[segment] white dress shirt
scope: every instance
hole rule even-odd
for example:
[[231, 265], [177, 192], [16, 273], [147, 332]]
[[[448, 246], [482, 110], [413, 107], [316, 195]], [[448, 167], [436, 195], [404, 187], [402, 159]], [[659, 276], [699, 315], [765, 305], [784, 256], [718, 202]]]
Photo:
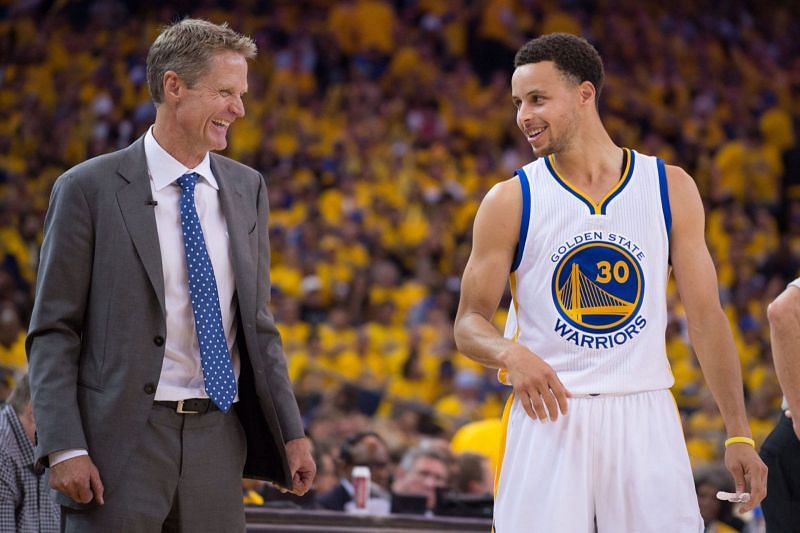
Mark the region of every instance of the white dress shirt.
[[194, 169], [189, 169], [175, 159], [158, 144], [151, 129], [145, 134], [144, 145], [153, 199], [157, 204], [154, 208], [164, 276], [166, 319], [166, 333], [165, 352], [160, 379], [155, 394], [155, 400], [177, 401], [192, 398], [207, 398], [203, 383], [203, 376], [198, 342], [188, 288], [188, 278], [180, 217], [181, 189], [176, 180], [187, 172], [197, 172], [201, 177], [195, 189], [195, 204], [217, 283], [223, 327], [229, 350], [233, 358], [234, 372], [238, 381], [240, 362], [235, 344], [237, 304], [227, 225], [220, 205], [218, 184], [211, 170], [209, 153]]
[[[219, 198], [219, 187], [211, 170], [209, 153], [194, 169], [187, 168], [160, 146], [153, 135], [151, 126], [144, 138], [144, 147], [152, 194], [161, 257], [165, 291], [166, 325], [165, 351], [160, 378], [154, 400], [175, 401], [193, 398], [208, 398], [205, 390], [198, 342], [190, 299], [180, 214], [181, 189], [176, 180], [187, 172], [197, 172], [201, 177], [195, 188], [195, 204], [216, 280], [223, 326], [237, 381], [240, 373], [240, 360], [235, 342], [237, 329], [236, 320], [237, 303], [227, 227]], [[50, 466], [76, 456], [88, 454], [85, 450], [64, 450], [49, 454]]]

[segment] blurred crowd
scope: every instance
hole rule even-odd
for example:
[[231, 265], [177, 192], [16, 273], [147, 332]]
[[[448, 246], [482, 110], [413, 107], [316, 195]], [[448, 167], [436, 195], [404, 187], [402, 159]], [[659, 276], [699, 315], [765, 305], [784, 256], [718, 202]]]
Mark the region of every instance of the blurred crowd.
[[[355, 0], [138, 2], [121, 0], [27, 1], [0, 4], [0, 399], [25, 370], [24, 335], [31, 308], [38, 252], [50, 186], [64, 170], [90, 157], [124, 147], [147, 129], [155, 117], [145, 80], [145, 54], [161, 25], [186, 15], [224, 22], [256, 39], [260, 53], [251, 65], [245, 117], [232, 128], [228, 154], [264, 173], [269, 186], [273, 303], [301, 410], [319, 456], [318, 494], [335, 487], [344, 474], [341, 447], [356, 435], [372, 431], [386, 448], [386, 468], [397, 465], [378, 486], [387, 492], [413, 467], [408, 455], [440, 446], [447, 468], [436, 484], [453, 488], [465, 460], [478, 492], [486, 490], [482, 462], [459, 455], [473, 451], [495, 466], [499, 419], [508, 390], [493, 375], [456, 352], [452, 330], [461, 274], [470, 251], [472, 217], [488, 188], [531, 159], [530, 148], [515, 126], [509, 86], [514, 51], [532, 35], [562, 30], [586, 36], [603, 55], [607, 76], [601, 99], [602, 117], [616, 142], [683, 167], [696, 179], [707, 207], [707, 238], [719, 273], [721, 296], [739, 348], [753, 433], [760, 443], [773, 424], [781, 399], [771, 361], [766, 306], [800, 270], [800, 43], [792, 32], [800, 20], [799, 7], [786, 2], [675, 2], [669, 3], [550, 0]], [[674, 388], [694, 466], [705, 467], [721, 460], [723, 424], [689, 345], [683, 308], [672, 284], [667, 347], [676, 380]]]

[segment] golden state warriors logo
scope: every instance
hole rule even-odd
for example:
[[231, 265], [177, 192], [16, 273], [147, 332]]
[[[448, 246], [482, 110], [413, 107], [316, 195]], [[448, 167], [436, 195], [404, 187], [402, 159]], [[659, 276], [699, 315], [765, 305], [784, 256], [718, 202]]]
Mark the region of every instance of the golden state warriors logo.
[[586, 333], [605, 334], [614, 332], [626, 326], [636, 315], [641, 305], [644, 292], [644, 281], [640, 264], [630, 252], [615, 243], [592, 241], [579, 245], [564, 255], [557, 264], [552, 282], [553, 299], [562, 318], [571, 326]]

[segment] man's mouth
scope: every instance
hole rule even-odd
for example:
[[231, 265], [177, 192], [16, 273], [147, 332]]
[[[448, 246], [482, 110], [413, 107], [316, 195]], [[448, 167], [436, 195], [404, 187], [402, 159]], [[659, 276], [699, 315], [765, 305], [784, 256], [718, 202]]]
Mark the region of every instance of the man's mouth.
[[537, 139], [546, 129], [546, 127], [541, 127], [539, 128], [534, 128], [526, 129], [525, 132], [528, 141], [531, 142]]

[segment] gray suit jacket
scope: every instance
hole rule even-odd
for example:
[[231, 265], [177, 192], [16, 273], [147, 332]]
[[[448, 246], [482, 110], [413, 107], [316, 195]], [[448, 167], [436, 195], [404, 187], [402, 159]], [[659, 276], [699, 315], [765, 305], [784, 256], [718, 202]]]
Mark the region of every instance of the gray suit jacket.
[[[48, 210], [37, 282], [37, 294], [26, 345], [37, 428], [36, 460], [46, 465], [48, 453], [65, 449], [86, 448], [97, 466], [108, 495], [123, 478], [125, 465], [146, 422], [160, 376], [166, 334], [163, 273], [153, 205], [148, 205], [151, 193], [142, 137], [124, 150], [94, 158], [69, 170], [55, 182]], [[302, 422], [288, 377], [280, 339], [268, 306], [270, 295], [269, 270], [268, 209], [265, 179], [255, 170], [216, 154], [211, 154], [211, 166], [220, 188], [220, 200], [228, 228], [239, 313], [237, 342], [242, 360], [238, 402], [235, 407], [247, 435], [248, 452], [244, 475], [292, 486], [285, 451], [285, 441], [303, 436]], [[62, 496], [60, 503], [79, 508], [76, 503]]]

